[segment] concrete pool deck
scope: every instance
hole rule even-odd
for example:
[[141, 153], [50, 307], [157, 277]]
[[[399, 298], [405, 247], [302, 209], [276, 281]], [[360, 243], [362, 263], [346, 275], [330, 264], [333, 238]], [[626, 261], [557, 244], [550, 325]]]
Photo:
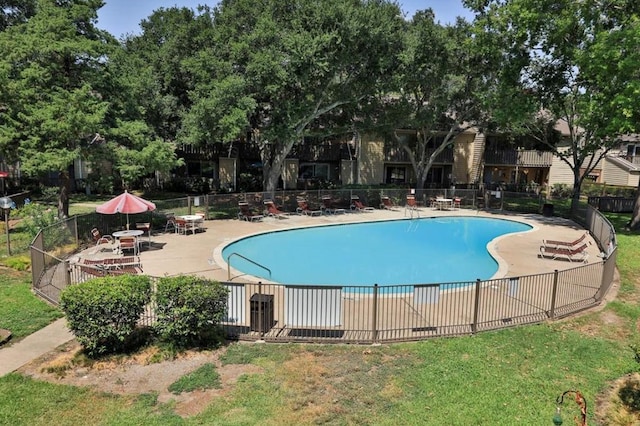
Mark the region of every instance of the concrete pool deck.
[[[358, 213], [348, 212], [344, 214], [314, 216], [292, 215], [281, 219], [266, 217], [259, 221], [250, 222], [236, 219], [204, 221], [204, 232], [182, 235], [169, 232], [152, 233], [150, 247], [145, 236], [142, 240], [141, 261], [145, 274], [158, 277], [185, 274], [190, 274], [221, 281], [228, 281], [228, 268], [220, 253], [223, 247], [233, 240], [258, 233], [311, 226], [390, 220], [411, 219], [404, 207], [398, 207], [394, 210], [377, 210]], [[421, 218], [451, 216], [465, 216], [507, 219], [523, 222], [533, 226], [531, 231], [499, 237], [491, 243], [489, 248], [500, 265], [494, 278], [529, 275], [567, 269], [583, 265], [584, 263], [542, 258], [538, 256], [543, 239], [573, 241], [586, 231], [570, 220], [557, 217], [547, 217], [537, 214], [518, 214], [466, 209], [442, 211], [422, 207], [419, 212]], [[588, 258], [587, 263], [601, 262], [600, 249], [589, 235]], [[255, 278], [242, 275], [231, 269], [231, 282], [255, 282]], [[80, 254], [81, 257], [105, 257], [104, 253], [92, 255], [94, 247]]]

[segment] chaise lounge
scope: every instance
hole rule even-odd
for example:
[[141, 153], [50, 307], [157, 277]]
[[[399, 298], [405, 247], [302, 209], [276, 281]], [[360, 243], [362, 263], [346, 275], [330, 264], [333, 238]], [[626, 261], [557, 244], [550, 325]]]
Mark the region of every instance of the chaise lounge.
[[586, 243], [576, 248], [562, 247], [558, 247], [540, 246], [540, 256], [546, 258], [550, 258], [554, 260], [558, 260], [563, 259], [570, 261], [570, 262], [579, 261], [586, 263], [588, 256], [587, 247]]
[[309, 205], [306, 199], [302, 198], [298, 198], [297, 200], [298, 206], [296, 210], [297, 214], [303, 214], [311, 216], [318, 215], [322, 215], [322, 209], [312, 209]]
[[583, 242], [587, 236], [589, 232], [584, 232], [580, 237], [575, 240], [571, 241], [549, 240], [543, 239], [543, 246], [553, 248], [572, 248]]
[[290, 213], [279, 210], [278, 208], [272, 200], [266, 200], [265, 199], [264, 204], [266, 208], [265, 213], [265, 215], [279, 219], [283, 219], [288, 217]]
[[240, 210], [238, 214], [238, 219], [252, 222], [255, 221], [259, 221], [265, 216], [252, 212], [247, 202], [239, 202], [238, 205]]

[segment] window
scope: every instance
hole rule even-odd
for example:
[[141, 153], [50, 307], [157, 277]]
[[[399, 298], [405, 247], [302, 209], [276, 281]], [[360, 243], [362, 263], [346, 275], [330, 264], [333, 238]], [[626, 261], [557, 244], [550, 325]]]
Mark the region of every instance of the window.
[[394, 183], [392, 184], [401, 183], [406, 183], [406, 166], [388, 166], [386, 172], [386, 183]]
[[320, 179], [329, 180], [329, 165], [321, 163], [302, 163], [299, 168], [299, 178], [304, 179]]

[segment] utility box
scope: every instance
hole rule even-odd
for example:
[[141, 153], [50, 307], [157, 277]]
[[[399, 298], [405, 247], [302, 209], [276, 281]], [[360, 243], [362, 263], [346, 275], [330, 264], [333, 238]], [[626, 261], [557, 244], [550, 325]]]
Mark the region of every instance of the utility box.
[[270, 295], [255, 293], [250, 297], [250, 331], [256, 331], [266, 333], [271, 329], [274, 323], [274, 296]]

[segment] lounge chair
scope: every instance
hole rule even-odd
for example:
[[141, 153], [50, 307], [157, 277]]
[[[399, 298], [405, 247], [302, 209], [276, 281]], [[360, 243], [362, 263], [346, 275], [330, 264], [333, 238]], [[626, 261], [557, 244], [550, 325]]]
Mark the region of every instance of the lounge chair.
[[259, 221], [265, 216], [263, 215], [254, 213], [251, 210], [248, 203], [244, 202], [239, 202], [238, 205], [240, 210], [238, 214], [238, 218], [242, 220], [251, 221], [249, 222]]
[[550, 258], [555, 260], [564, 259], [568, 260], [571, 262], [576, 261], [580, 261], [586, 263], [588, 256], [587, 247], [586, 243], [576, 248], [560, 247], [556, 247], [540, 246], [540, 257]]
[[278, 208], [272, 200], [266, 200], [265, 199], [264, 204], [266, 208], [265, 213], [265, 215], [279, 219], [283, 219], [288, 217], [290, 213], [279, 210]]
[[[96, 253], [102, 250], [101, 244], [113, 244], [114, 240], [111, 235], [102, 235], [96, 227], [91, 230], [91, 235], [95, 242], [96, 250], [93, 252]], [[109, 250], [113, 250], [113, 247], [110, 247]]]
[[299, 214], [303, 214], [311, 216], [318, 215], [322, 215], [322, 209], [312, 209], [309, 205], [306, 199], [302, 198], [298, 198], [297, 200], [298, 206], [295, 211]]
[[406, 200], [406, 204], [405, 208], [411, 210], [418, 210], [419, 208], [416, 199], [414, 195], [407, 195]]
[[333, 201], [331, 197], [329, 196], [324, 196], [322, 197], [323, 205], [321, 208], [322, 212], [328, 214], [332, 214], [345, 213], [345, 209], [341, 208], [337, 208], [333, 205]]
[[351, 210], [355, 210], [357, 212], [370, 212], [376, 210], [372, 207], [364, 205], [362, 202], [359, 198], [359, 196], [352, 196], [351, 199]]
[[543, 239], [543, 246], [553, 248], [572, 248], [576, 246], [584, 241], [588, 234], [589, 233], [585, 232], [580, 237], [575, 240], [571, 241], [549, 240]]
[[391, 200], [388, 196], [382, 196], [381, 199], [380, 209], [391, 210], [395, 210], [395, 206], [393, 204]]

